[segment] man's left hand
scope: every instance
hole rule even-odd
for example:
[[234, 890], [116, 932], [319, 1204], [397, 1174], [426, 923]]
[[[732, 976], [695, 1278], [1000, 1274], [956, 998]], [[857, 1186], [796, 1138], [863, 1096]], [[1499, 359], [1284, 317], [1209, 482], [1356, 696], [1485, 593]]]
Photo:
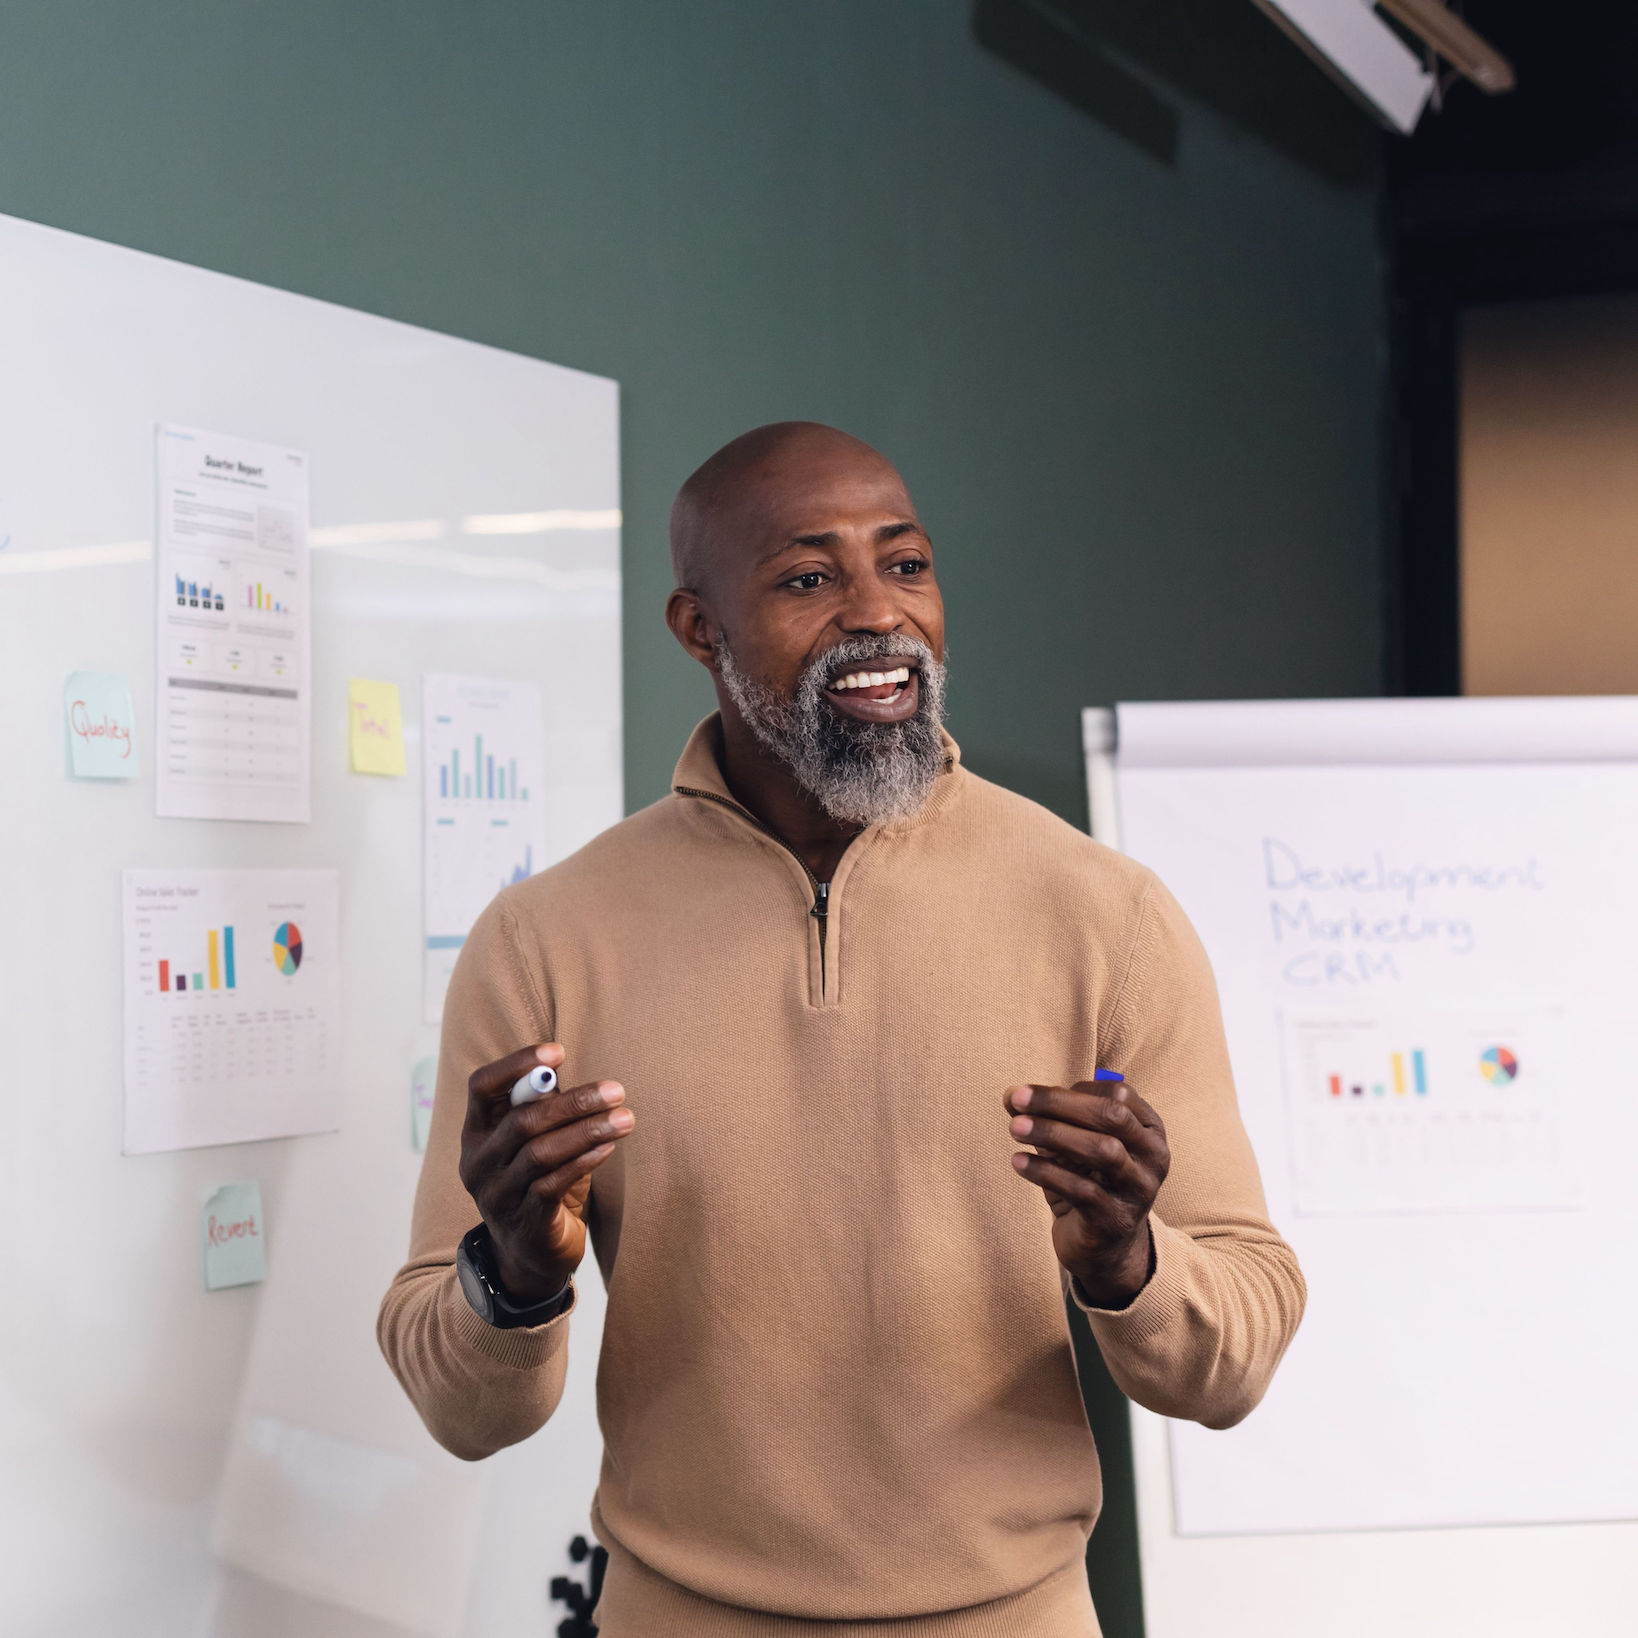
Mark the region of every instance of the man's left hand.
[[1053, 1247], [1062, 1265], [1078, 1282], [1081, 1297], [1093, 1307], [1122, 1308], [1133, 1300], [1149, 1278], [1151, 1253], [1150, 1209], [1169, 1168], [1169, 1150], [1162, 1121], [1154, 1109], [1125, 1082], [1082, 1082], [1070, 1087], [1023, 1085], [1008, 1088], [1003, 1102], [1013, 1115], [1011, 1136], [1034, 1147], [1039, 1153], [1015, 1153], [1012, 1162], [1022, 1176], [1043, 1189], [1054, 1216]]

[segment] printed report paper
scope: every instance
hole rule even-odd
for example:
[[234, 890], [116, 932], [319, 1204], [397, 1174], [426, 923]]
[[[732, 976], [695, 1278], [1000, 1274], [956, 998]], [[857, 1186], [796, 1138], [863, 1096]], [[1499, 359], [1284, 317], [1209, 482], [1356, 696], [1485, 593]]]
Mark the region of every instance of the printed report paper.
[[429, 675], [423, 678], [424, 878], [424, 1010], [427, 1023], [441, 1021], [445, 993], [459, 951], [474, 921], [498, 891], [542, 869], [546, 861], [544, 715], [539, 686], [500, 679]]
[[129, 870], [124, 873], [124, 981], [125, 1153], [130, 1155], [334, 1130], [339, 1125], [340, 1033], [338, 873], [319, 870]]
[[158, 696], [157, 814], [169, 817], [307, 822], [310, 817], [310, 738], [309, 473], [305, 453], [196, 429], [162, 425], [157, 431], [157, 620]]

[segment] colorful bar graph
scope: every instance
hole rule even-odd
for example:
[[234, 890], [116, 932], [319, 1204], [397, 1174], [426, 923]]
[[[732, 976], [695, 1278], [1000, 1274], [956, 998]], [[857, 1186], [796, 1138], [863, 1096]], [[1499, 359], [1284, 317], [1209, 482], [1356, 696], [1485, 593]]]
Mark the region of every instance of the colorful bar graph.
[[1392, 1051], [1388, 1053], [1388, 1075], [1385, 1080], [1356, 1083], [1339, 1072], [1324, 1074], [1325, 1086], [1331, 1098], [1343, 1098], [1345, 1091], [1355, 1097], [1364, 1097], [1368, 1085], [1372, 1097], [1387, 1097], [1390, 1087], [1394, 1096], [1402, 1097], [1412, 1092], [1421, 1097], [1429, 1096], [1430, 1084], [1426, 1055], [1423, 1049], [1414, 1049], [1408, 1052]]
[[208, 929], [206, 935], [206, 959], [204, 971], [193, 973], [191, 985], [188, 974], [179, 964], [174, 972], [169, 957], [157, 961], [158, 985], [160, 990], [174, 993], [197, 992], [208, 988], [213, 991], [236, 989], [236, 974], [234, 930], [231, 925], [217, 929]]

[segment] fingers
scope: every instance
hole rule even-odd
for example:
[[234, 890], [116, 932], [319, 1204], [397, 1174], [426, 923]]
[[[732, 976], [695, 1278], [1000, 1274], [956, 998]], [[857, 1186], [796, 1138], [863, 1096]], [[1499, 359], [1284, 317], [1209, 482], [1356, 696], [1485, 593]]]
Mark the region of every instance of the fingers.
[[1158, 1190], [1160, 1179], [1119, 1137], [1066, 1122], [1019, 1116], [1011, 1124], [1011, 1133], [1018, 1141], [1032, 1144], [1065, 1169], [1093, 1177], [1109, 1192], [1148, 1207]]
[[[600, 1081], [566, 1088], [518, 1107], [507, 1106], [507, 1113], [486, 1133], [480, 1128], [469, 1132], [463, 1144], [463, 1163], [485, 1176], [506, 1170], [526, 1144], [545, 1135], [623, 1105], [626, 1091], [615, 1081]], [[620, 1123], [622, 1131], [630, 1128], [628, 1122]]]
[[564, 1061], [566, 1051], [558, 1042], [548, 1042], [524, 1048], [474, 1071], [469, 1080], [468, 1125], [495, 1126], [502, 1120], [510, 1107], [510, 1093], [517, 1080], [542, 1064], [558, 1070]]
[[1064, 1166], [1052, 1157], [1019, 1153], [1013, 1156], [1014, 1168], [1027, 1180], [1047, 1191], [1049, 1201], [1055, 1195], [1068, 1203], [1070, 1207], [1095, 1216], [1109, 1215], [1113, 1211], [1126, 1214], [1132, 1210], [1124, 1201], [1114, 1199], [1098, 1180]]
[[1099, 1199], [1123, 1201], [1145, 1212], [1151, 1206], [1169, 1170], [1170, 1156], [1162, 1122], [1157, 1112], [1129, 1084], [1081, 1082], [1072, 1087], [1030, 1085], [1010, 1087], [1004, 1097], [1007, 1107], [1016, 1112], [1009, 1128], [1014, 1139], [1035, 1146], [1049, 1171], [1030, 1168], [1026, 1155], [1013, 1157], [1022, 1174], [1044, 1187], [1056, 1211], [1059, 1193], [1077, 1207], [1090, 1198], [1083, 1189], [1064, 1189], [1047, 1177], [1077, 1176], [1091, 1184]]
[[574, 1119], [560, 1120], [533, 1134], [525, 1134], [509, 1159], [496, 1156], [490, 1195], [496, 1210], [504, 1214], [516, 1210], [526, 1195], [559, 1197], [579, 1178], [591, 1172], [636, 1125], [631, 1110], [603, 1105], [596, 1097], [582, 1100], [578, 1095], [611, 1092], [623, 1098], [623, 1091], [614, 1083], [603, 1082], [564, 1095], [563, 1102], [589, 1102], [593, 1111]]
[[1046, 1119], [1118, 1137], [1130, 1152], [1164, 1172], [1170, 1160], [1164, 1127], [1159, 1115], [1130, 1085], [1082, 1082], [1071, 1088], [1040, 1085], [1016, 1086], [1008, 1089], [1005, 1098], [1008, 1109], [1027, 1113], [1031, 1119]]

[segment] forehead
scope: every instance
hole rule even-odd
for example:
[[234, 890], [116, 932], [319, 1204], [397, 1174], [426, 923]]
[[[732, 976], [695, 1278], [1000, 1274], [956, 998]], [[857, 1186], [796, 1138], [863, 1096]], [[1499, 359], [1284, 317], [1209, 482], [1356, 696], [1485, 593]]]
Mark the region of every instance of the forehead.
[[795, 459], [778, 455], [747, 474], [728, 502], [724, 533], [742, 553], [759, 557], [787, 542], [816, 535], [874, 529], [882, 524], [916, 519], [913, 503], [898, 472], [878, 456], [826, 450]]

